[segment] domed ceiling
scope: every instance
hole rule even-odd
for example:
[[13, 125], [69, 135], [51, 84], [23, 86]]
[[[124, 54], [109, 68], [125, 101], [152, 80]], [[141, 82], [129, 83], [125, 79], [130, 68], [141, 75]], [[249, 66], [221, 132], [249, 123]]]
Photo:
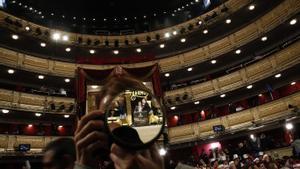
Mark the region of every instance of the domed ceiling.
[[49, 1], [39, 0], [7, 0], [5, 10], [13, 14], [37, 23], [57, 28], [63, 28], [70, 31], [75, 32], [91, 34], [132, 34], [156, 30], [177, 24], [186, 21], [207, 11], [224, 2], [220, 0], [174, 0], [170, 1], [164, 0], [145, 0], [141, 1], [137, 0], [129, 0], [125, 1], [117, 0], [78, 0], [74, 1], [70, 0], [53, 0]]

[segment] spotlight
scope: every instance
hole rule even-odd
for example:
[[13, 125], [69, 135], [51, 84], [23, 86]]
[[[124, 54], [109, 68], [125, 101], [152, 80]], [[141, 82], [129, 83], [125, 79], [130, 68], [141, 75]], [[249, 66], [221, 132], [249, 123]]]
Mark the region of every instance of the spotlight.
[[16, 40], [19, 39], [19, 36], [14, 34], [12, 35], [12, 39]]
[[183, 38], [180, 40], [182, 43], [186, 42], [186, 40], [187, 39]]
[[30, 128], [34, 126], [32, 124], [28, 124], [29, 129]]
[[8, 69], [8, 73], [10, 74], [14, 74], [15, 71], [12, 69]]
[[174, 110], [177, 108], [174, 106], [173, 106], [169, 109]]
[[43, 75], [38, 75], [38, 79], [42, 79], [40, 80], [44, 79], [44, 76]]
[[26, 31], [30, 31], [31, 30], [29, 26], [26, 26], [25, 29]]
[[70, 79], [66, 78], [65, 81], [67, 83], [71, 82], [70, 81]]
[[263, 36], [261, 39], [261, 41], [266, 41], [267, 40], [267, 36]]
[[218, 61], [215, 60], [211, 60], [211, 64], [214, 64]]
[[241, 52], [241, 50], [239, 49], [235, 51], [236, 54], [240, 54]]
[[220, 97], [222, 98], [226, 97], [226, 94], [221, 94]]
[[255, 4], [254, 6], [253, 4], [249, 6], [248, 9], [251, 11], [255, 9]]
[[170, 33], [168, 32], [167, 31], [164, 35], [165, 38], [169, 38], [170, 37]]
[[70, 49], [69, 47], [65, 49], [66, 52], [70, 52], [71, 51], [71, 47]]
[[58, 128], [63, 128], [63, 126], [61, 125], [59, 125]]
[[288, 23], [291, 25], [295, 25], [297, 23], [297, 19], [293, 19]]
[[257, 95], [260, 97], [261, 97], [264, 95], [262, 94]]
[[194, 104], [197, 105], [201, 102], [199, 101], [195, 101]]
[[279, 73], [274, 76], [276, 78], [280, 78], [281, 76], [281, 74]]
[[41, 43], [40, 44], [41, 47], [46, 47], [46, 43], [43, 42]]
[[297, 83], [295, 82], [291, 82], [291, 85], [295, 85]]
[[286, 123], [285, 128], [288, 130], [292, 130], [294, 126], [293, 125], [292, 123]]
[[226, 24], [230, 24], [231, 23], [231, 19], [226, 19], [225, 23], [226, 21]]
[[164, 44], [160, 44], [160, 48], [164, 48], [166, 46]]
[[35, 113], [36, 118], [37, 117], [39, 117], [43, 114], [39, 113]]
[[160, 148], [162, 149], [159, 149], [159, 152], [160, 156], [165, 156], [167, 152], [164, 148]]
[[93, 89], [97, 89], [99, 87], [96, 85], [92, 85], [91, 88]]
[[198, 21], [198, 25], [202, 25], [202, 21], [200, 21], [202, 20]]
[[2, 113], [5, 114], [9, 113], [9, 110], [5, 109], [2, 109]]
[[63, 35], [62, 40], [64, 41], [68, 41], [69, 40], [69, 36], [67, 35]]
[[165, 73], [164, 75], [165, 77], [169, 77], [170, 75], [170, 73]]
[[247, 89], [252, 89], [253, 87], [253, 85], [249, 85], [248, 84]]
[[173, 35], [177, 35], [177, 31], [173, 31], [172, 33]]
[[186, 70], [189, 71], [189, 72], [193, 70], [193, 68], [191, 67]]
[[256, 137], [252, 134], [250, 134], [250, 137], [253, 141], [255, 138]]
[[61, 34], [57, 32], [56, 32], [52, 34], [52, 39], [56, 41], [60, 39], [61, 38]]
[[142, 51], [141, 48], [137, 48], [136, 51], [139, 53]]
[[203, 34], [207, 34], [208, 32], [208, 30], [206, 28], [204, 31], [203, 29]]
[[69, 118], [71, 116], [67, 114], [66, 115], [65, 113], [64, 118]]
[[90, 54], [94, 54], [95, 52], [96, 51], [92, 49], [90, 50], [89, 51]]
[[119, 54], [119, 51], [118, 50], [114, 50], [113, 52], [115, 55]]

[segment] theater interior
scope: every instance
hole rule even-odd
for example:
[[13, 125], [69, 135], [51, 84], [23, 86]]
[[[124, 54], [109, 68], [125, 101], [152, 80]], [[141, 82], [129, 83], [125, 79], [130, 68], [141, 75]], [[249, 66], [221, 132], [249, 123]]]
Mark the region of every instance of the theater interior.
[[[294, 0], [148, 0], [141, 1], [135, 0], [123, 1], [113, 0], [91, 1], [53, 0], [49, 1], [33, 0], [0, 0], [0, 169], [36, 169], [43, 168], [43, 157], [48, 143], [60, 138], [74, 138], [80, 120], [90, 113], [103, 109], [105, 125], [109, 127], [114, 124], [135, 129], [144, 143], [136, 149], [147, 148], [150, 144], [155, 144], [166, 169], [193, 168], [197, 169], [212, 168], [271, 168], [270, 162], [280, 168], [300, 168], [300, 40], [300, 0]], [[124, 144], [120, 140], [120, 145], [131, 147], [131, 140], [126, 140]], [[110, 96], [108, 105], [104, 106], [106, 95]], [[272, 160], [266, 164], [265, 155]], [[114, 95], [105, 91], [118, 92]], [[114, 133], [115, 127], [108, 132]]]

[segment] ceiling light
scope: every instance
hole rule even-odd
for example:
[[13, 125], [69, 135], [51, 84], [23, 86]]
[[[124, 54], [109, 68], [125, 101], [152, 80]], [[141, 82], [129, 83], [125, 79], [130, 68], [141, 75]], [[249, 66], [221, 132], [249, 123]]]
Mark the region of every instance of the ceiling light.
[[260, 97], [264, 95], [262, 94], [257, 95]]
[[69, 40], [69, 36], [67, 35], [63, 35], [62, 40], [64, 41], [68, 41]]
[[291, 85], [295, 85], [297, 83], [295, 82], [291, 82]]
[[170, 33], [168, 32], [167, 31], [164, 35], [165, 38], [169, 38], [170, 37]]
[[279, 73], [275, 75], [275, 78], [280, 78], [281, 76], [281, 74]]
[[141, 48], [137, 48], [136, 51], [139, 53], [142, 51]]
[[268, 39], [267, 36], [263, 36], [261, 39], [261, 41], [266, 41]]
[[211, 60], [211, 63], [214, 64], [218, 61], [215, 60]]
[[195, 0], [195, 2], [199, 2], [199, 0]]
[[231, 19], [226, 19], [225, 23], [226, 21], [226, 24], [230, 24], [231, 23]]
[[63, 126], [61, 125], [59, 125], [58, 128], [63, 128]]
[[44, 76], [42, 75], [38, 75], [38, 79], [44, 79]]
[[203, 34], [207, 34], [208, 32], [208, 30], [206, 28], [204, 31], [203, 29]]
[[235, 51], [236, 54], [240, 54], [241, 52], [241, 50], [239, 49]]
[[286, 123], [285, 127], [286, 127], [287, 130], [292, 130], [293, 128], [293, 124], [291, 123]]
[[90, 55], [91, 54], [94, 54], [95, 52], [95, 50], [91, 50], [93, 49], [89, 50]]
[[67, 114], [66, 115], [65, 113], [64, 118], [69, 118], [71, 116]]
[[173, 106], [169, 109], [174, 110], [177, 108], [174, 106]]
[[193, 68], [191, 67], [186, 70], [189, 71], [189, 72], [193, 70]]
[[51, 13], [51, 16], [54, 16], [54, 13]]
[[253, 87], [253, 85], [249, 85], [248, 84], [247, 89], [252, 89]]
[[183, 38], [180, 40], [182, 43], [186, 42], [186, 40], [187, 39]]
[[29, 124], [28, 127], [33, 127], [33, 125], [31, 124]]
[[165, 156], [167, 152], [164, 148], [160, 148], [162, 149], [159, 149], [159, 155], [161, 156]]
[[202, 23], [201, 19], [199, 22], [198, 20], [198, 24], [201, 25]]
[[160, 44], [160, 48], [164, 48], [166, 46], [164, 44]]
[[251, 4], [253, 5], [249, 5], [248, 9], [250, 10], [254, 10], [255, 9], [255, 5]]
[[41, 47], [46, 47], [46, 43], [43, 42], [41, 43], [40, 44]]
[[19, 36], [14, 34], [12, 35], [12, 39], [16, 40], [19, 39]]
[[119, 51], [118, 50], [114, 50], [113, 52], [115, 55], [119, 54]]
[[177, 35], [177, 31], [173, 31], [172, 33], [173, 35]]
[[194, 104], [196, 105], [200, 103], [200, 101], [195, 101]]
[[255, 138], [256, 137], [252, 134], [251, 133], [250, 137], [253, 141]]
[[226, 94], [221, 94], [220, 97], [222, 98], [226, 97]]
[[295, 25], [297, 23], [297, 19], [293, 19], [288, 23], [291, 25]]
[[99, 87], [96, 85], [92, 85], [91, 88], [93, 89], [97, 89]]
[[30, 27], [28, 26], [26, 26], [25, 29], [26, 31], [30, 31]]
[[165, 77], [169, 77], [170, 75], [170, 73], [165, 73], [164, 75]]
[[143, 85], [146, 85], [146, 82], [143, 82]]
[[5, 114], [9, 113], [9, 110], [5, 109], [2, 109], [2, 113]]
[[37, 117], [39, 117], [43, 114], [39, 113], [35, 113], [36, 118]]
[[10, 74], [14, 74], [15, 71], [12, 69], [8, 69], [8, 73]]
[[65, 81], [67, 83], [71, 82], [70, 81], [70, 79], [66, 78]]
[[57, 41], [58, 40], [61, 38], [61, 34], [57, 32], [56, 32], [52, 34], [52, 39]]
[[66, 52], [70, 52], [71, 50], [71, 48], [66, 48], [65, 50]]

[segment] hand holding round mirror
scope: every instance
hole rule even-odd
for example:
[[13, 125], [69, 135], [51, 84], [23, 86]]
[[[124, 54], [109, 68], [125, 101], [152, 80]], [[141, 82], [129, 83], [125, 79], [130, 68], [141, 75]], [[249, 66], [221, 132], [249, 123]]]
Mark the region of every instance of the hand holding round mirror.
[[111, 76], [103, 87], [100, 93], [100, 98], [101, 96], [99, 110], [105, 113], [105, 125], [108, 132], [114, 142], [122, 147], [135, 150], [149, 147], [149, 146], [155, 142], [163, 131], [165, 119], [164, 118], [164, 112], [158, 99], [153, 95], [151, 90], [146, 87], [143, 83], [127, 74], [123, 74], [119, 76], [115, 75]]

